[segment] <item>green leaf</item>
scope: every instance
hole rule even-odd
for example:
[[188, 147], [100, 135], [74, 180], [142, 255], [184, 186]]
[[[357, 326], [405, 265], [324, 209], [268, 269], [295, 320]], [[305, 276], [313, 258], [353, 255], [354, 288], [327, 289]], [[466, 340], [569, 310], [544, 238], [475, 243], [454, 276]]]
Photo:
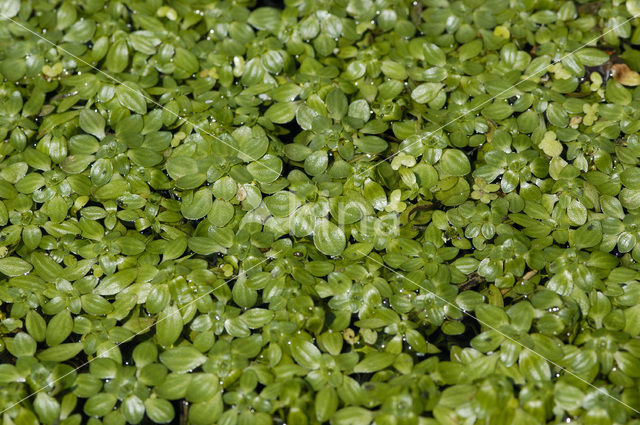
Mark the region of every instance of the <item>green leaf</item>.
[[64, 342], [71, 333], [73, 329], [73, 320], [69, 311], [68, 310], [64, 310], [52, 317], [49, 321], [46, 332], [46, 342], [49, 347], [52, 347]]
[[513, 112], [513, 108], [508, 104], [502, 101], [494, 101], [492, 104], [482, 109], [482, 115], [489, 119], [496, 120], [503, 120], [511, 116]]
[[0, 10], [2, 10], [2, 16], [8, 18], [12, 18], [16, 16], [20, 10], [20, 0], [3, 0], [0, 4]]
[[558, 341], [546, 335], [541, 334], [537, 333], [531, 333], [530, 336], [534, 343], [535, 351], [537, 353], [541, 356], [551, 361], [557, 362], [561, 361], [564, 355], [563, 350], [563, 345]]
[[348, 108], [348, 116], [362, 121], [363, 122], [367, 122], [370, 118], [372, 112], [368, 103], [365, 99], [359, 99], [352, 102], [351, 103]]
[[533, 110], [529, 109], [521, 114], [517, 118], [517, 122], [520, 132], [525, 133], [530, 133], [535, 130], [539, 123], [539, 118], [537, 114]]
[[213, 205], [213, 198], [210, 189], [206, 188], [202, 188], [194, 193], [188, 193], [183, 199], [181, 210], [184, 217], [191, 220], [197, 220], [206, 216], [210, 211]]
[[158, 354], [158, 350], [156, 345], [150, 341], [146, 341], [137, 345], [134, 349], [132, 355], [134, 361], [137, 367], [141, 368], [149, 364], [156, 362]]
[[243, 313], [241, 317], [248, 327], [252, 329], [257, 329], [262, 327], [266, 325], [271, 321], [274, 316], [274, 312], [266, 309], [254, 308], [255, 309], [250, 309]]
[[183, 328], [183, 324], [182, 317], [178, 308], [174, 305], [170, 305], [165, 308], [158, 316], [156, 324], [156, 328], [157, 342], [162, 346], [170, 346], [176, 341], [182, 332]]
[[309, 154], [304, 161], [304, 168], [306, 173], [312, 176], [316, 176], [325, 173], [329, 163], [329, 158], [326, 151], [320, 150]]
[[194, 403], [190, 406], [189, 413], [189, 421], [195, 425], [206, 425], [212, 422], [218, 421], [223, 412], [223, 403], [219, 393], [207, 401]]
[[602, 238], [602, 231], [599, 226], [587, 224], [577, 229], [574, 234], [574, 242], [576, 247], [581, 249], [586, 248], [590, 248], [595, 246], [601, 242]]
[[338, 88], [334, 88], [327, 94], [326, 103], [327, 109], [333, 118], [338, 120], [343, 118], [346, 115], [348, 106], [348, 100], [346, 96], [343, 91]]
[[62, 277], [64, 273], [64, 270], [61, 265], [57, 263], [54, 259], [47, 255], [40, 252], [34, 252], [31, 257], [31, 260], [36, 272], [44, 279], [49, 279], [53, 278]]
[[545, 134], [539, 146], [548, 156], [555, 157], [559, 156], [563, 152], [563, 147], [561, 143], [556, 140], [556, 136], [553, 132], [547, 131]]
[[265, 113], [265, 117], [270, 121], [277, 124], [283, 124], [287, 123], [291, 121], [295, 118], [297, 108], [297, 104], [292, 102], [285, 103], [276, 103], [269, 107]]
[[70, 359], [74, 357], [83, 350], [83, 343], [65, 343], [44, 350], [40, 352], [37, 356], [41, 361], [62, 362]]
[[0, 383], [6, 384], [13, 382], [23, 382], [25, 380], [14, 365], [4, 363], [6, 364], [0, 364]]
[[37, 344], [35, 340], [28, 334], [23, 332], [19, 332], [13, 339], [10, 346], [10, 352], [16, 357], [26, 357], [33, 356], [37, 348]]
[[369, 203], [377, 210], [384, 210], [387, 205], [387, 197], [385, 192], [381, 185], [374, 181], [369, 179], [365, 182], [363, 195]]
[[435, 98], [443, 87], [443, 84], [437, 83], [423, 83], [418, 86], [412, 91], [411, 95], [412, 99], [418, 103], [424, 104], [429, 102]]
[[181, 47], [177, 47], [174, 59], [174, 63], [177, 69], [174, 72], [174, 76], [177, 78], [185, 78], [190, 77], [194, 74], [198, 72], [200, 68], [198, 58], [191, 52]]
[[87, 415], [99, 417], [103, 417], [113, 410], [118, 399], [116, 394], [108, 393], [99, 393], [87, 399], [84, 405], [84, 411]]
[[6, 166], [0, 171], [0, 177], [10, 183], [15, 184], [24, 178], [27, 172], [29, 167], [27, 163], [23, 162], [16, 162], [16, 163]]
[[555, 385], [554, 394], [554, 401], [563, 408], [568, 411], [580, 408], [582, 405], [585, 395], [580, 389], [573, 385], [571, 385], [565, 382], [559, 382]]
[[316, 419], [321, 422], [325, 422], [329, 420], [337, 410], [339, 398], [334, 388], [328, 385], [319, 390], [316, 395], [315, 400], [315, 409]]
[[[405, 80], [407, 77], [407, 72], [404, 67], [400, 64], [396, 62], [388, 60], [384, 60], [381, 65], [381, 71], [388, 77], [392, 79], [399, 80]], [[423, 101], [418, 103], [424, 103]]]
[[146, 114], [147, 110], [146, 100], [145, 97], [141, 91], [135, 87], [129, 82], [116, 86], [115, 93], [117, 99], [122, 106], [132, 111], [142, 115]]
[[449, 149], [444, 151], [440, 160], [440, 164], [444, 172], [449, 175], [456, 176], [465, 176], [471, 172], [471, 166], [468, 158], [462, 151], [455, 149]]
[[624, 310], [625, 324], [623, 331], [633, 337], [640, 335], [640, 304], [628, 308]]
[[36, 341], [40, 342], [45, 339], [47, 324], [40, 314], [32, 310], [27, 313], [25, 321], [25, 327], [27, 331]]
[[247, 162], [255, 161], [261, 158], [267, 151], [269, 144], [267, 137], [261, 127], [255, 127], [251, 130], [247, 127], [243, 127], [234, 131], [233, 136], [238, 142], [240, 153], [239, 157], [244, 161]]
[[168, 401], [163, 399], [157, 398], [149, 398], [144, 401], [144, 405], [146, 410], [147, 416], [155, 423], [161, 423], [159, 424], [169, 423], [174, 419], [175, 413], [172, 404]]
[[86, 132], [93, 135], [99, 139], [104, 138], [105, 134], [105, 120], [100, 113], [97, 112], [90, 109], [82, 109], [79, 115], [79, 119], [80, 127]]
[[500, 328], [501, 326], [509, 324], [510, 321], [508, 316], [503, 309], [495, 306], [486, 304], [483, 304], [476, 307], [476, 315], [480, 323], [486, 326], [489, 326], [493, 328]]
[[129, 60], [129, 55], [127, 42], [123, 40], [119, 40], [110, 46], [106, 59], [105, 64], [108, 70], [112, 72], [118, 73], [124, 71], [128, 64]]
[[259, 183], [272, 183], [280, 176], [283, 166], [282, 160], [275, 156], [267, 154], [259, 160], [248, 164], [247, 170]]
[[569, 123], [569, 117], [565, 109], [557, 103], [551, 103], [548, 107], [546, 113], [547, 119], [554, 125], [560, 127], [566, 127]]
[[259, 7], [251, 12], [249, 16], [248, 22], [253, 26], [258, 29], [262, 30], [275, 31], [279, 27], [280, 23], [280, 13], [277, 9], [270, 7]]
[[529, 350], [522, 350], [519, 357], [519, 366], [522, 373], [527, 379], [534, 382], [539, 381], [547, 381], [551, 379], [551, 370], [547, 361], [537, 354]]
[[160, 39], [154, 36], [153, 32], [144, 30], [136, 31], [129, 34], [129, 44], [136, 50], [142, 53], [146, 54], [151, 55], [156, 53], [156, 47], [161, 43]]
[[482, 40], [478, 39], [475, 39], [464, 44], [460, 47], [459, 52], [459, 59], [461, 62], [465, 62], [469, 59], [475, 57], [481, 53], [483, 46]]
[[313, 229], [313, 238], [316, 248], [325, 255], [334, 256], [340, 255], [344, 250], [346, 246], [346, 238], [343, 230], [327, 219], [318, 219]]
[[130, 268], [118, 272], [103, 279], [93, 291], [94, 294], [101, 295], [116, 295], [128, 286], [135, 280], [138, 273], [138, 269]]
[[619, 351], [614, 354], [614, 358], [619, 368], [628, 376], [632, 378], [640, 378], [640, 365], [637, 358], [629, 353], [623, 351]]
[[621, 204], [619, 200], [615, 197], [606, 195], [602, 195], [600, 199], [600, 203], [602, 212], [611, 217], [615, 217], [619, 219], [623, 219], [625, 215]]
[[196, 349], [190, 346], [181, 346], [174, 348], [172, 348], [160, 354], [160, 361], [172, 371], [177, 372], [187, 372], [201, 365], [206, 361], [206, 357]]
[[55, 398], [44, 392], [41, 392], [36, 395], [34, 402], [34, 408], [42, 424], [51, 425], [57, 422], [60, 416], [61, 407], [59, 402]]
[[28, 263], [20, 258], [16, 257], [8, 257], [0, 259], [0, 273], [10, 277], [17, 276], [25, 275], [32, 270], [32, 266]]
[[577, 50], [574, 54], [578, 57], [581, 63], [586, 66], [598, 66], [603, 64], [609, 60], [609, 55], [602, 50], [594, 48], [583, 48]]
[[192, 379], [187, 390], [186, 398], [191, 402], [200, 402], [212, 399], [217, 394], [220, 392], [219, 378], [215, 375], [211, 373], [198, 373], [193, 375]]
[[455, 408], [469, 402], [473, 399], [475, 394], [477, 390], [475, 386], [471, 385], [455, 385], [445, 389], [442, 393], [441, 397], [438, 403], [440, 405], [451, 408]]
[[144, 416], [145, 412], [145, 406], [143, 402], [137, 395], [132, 394], [123, 400], [121, 408], [124, 417], [128, 423], [132, 424], [136, 424], [141, 422]]
[[308, 369], [318, 369], [320, 366], [321, 351], [312, 343], [301, 339], [296, 338], [291, 341], [290, 349], [291, 347], [291, 353], [295, 361], [300, 365]]
[[637, 190], [640, 189], [640, 170], [634, 167], [626, 168], [620, 175], [620, 179], [623, 185], [631, 189]]
[[446, 64], [446, 56], [440, 47], [435, 44], [431, 43], [424, 43], [422, 44], [424, 51], [424, 55], [425, 59], [429, 64], [440, 67]]
[[69, 156], [61, 162], [60, 166], [66, 173], [71, 174], [78, 174], [84, 171], [89, 165], [95, 161], [95, 157], [93, 155], [79, 154]]
[[163, 261], [179, 258], [185, 251], [188, 245], [188, 241], [186, 237], [179, 237], [179, 238], [172, 240], [165, 248], [163, 252]]
[[392, 364], [395, 359], [394, 355], [390, 353], [376, 352], [372, 352], [367, 354], [364, 359], [357, 364], [354, 368], [354, 372], [359, 373], [370, 373], [379, 371], [386, 368]]
[[587, 209], [578, 200], [572, 199], [569, 206], [567, 209], [567, 214], [572, 224], [577, 225], [581, 225], [586, 223], [587, 217]]
[[373, 419], [373, 415], [370, 411], [360, 407], [350, 406], [341, 409], [334, 414], [331, 419], [331, 425], [366, 425], [370, 424]]
[[366, 136], [355, 139], [354, 143], [357, 148], [361, 151], [365, 153], [372, 154], [377, 154], [383, 152], [387, 149], [388, 145], [386, 141], [379, 137], [375, 136]]
[[607, 82], [605, 94], [607, 100], [613, 104], [622, 105], [627, 105], [631, 102], [632, 98], [631, 92], [622, 85], [613, 79], [612, 79]]

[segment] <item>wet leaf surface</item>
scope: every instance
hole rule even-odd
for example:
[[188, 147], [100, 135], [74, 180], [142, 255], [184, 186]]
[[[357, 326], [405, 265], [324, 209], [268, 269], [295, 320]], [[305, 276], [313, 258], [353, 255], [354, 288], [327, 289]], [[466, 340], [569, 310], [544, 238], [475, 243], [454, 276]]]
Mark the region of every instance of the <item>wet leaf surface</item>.
[[3, 424], [282, 424], [635, 423], [640, 420], [638, 394], [640, 351], [640, 105], [639, 2], [462, 1], [302, 0], [253, 2], [35, 1], [0, 0], [0, 405]]

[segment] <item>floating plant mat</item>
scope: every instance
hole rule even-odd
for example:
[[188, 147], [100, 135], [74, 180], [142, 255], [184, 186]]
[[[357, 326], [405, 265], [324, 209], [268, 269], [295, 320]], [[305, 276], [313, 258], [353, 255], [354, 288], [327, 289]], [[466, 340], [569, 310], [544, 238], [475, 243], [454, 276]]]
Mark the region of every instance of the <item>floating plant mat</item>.
[[0, 422], [7, 425], [244, 424], [420, 425], [453, 424], [640, 423], [640, 74], [640, 1], [462, 0], [288, 0], [284, 1], [0, 0]]

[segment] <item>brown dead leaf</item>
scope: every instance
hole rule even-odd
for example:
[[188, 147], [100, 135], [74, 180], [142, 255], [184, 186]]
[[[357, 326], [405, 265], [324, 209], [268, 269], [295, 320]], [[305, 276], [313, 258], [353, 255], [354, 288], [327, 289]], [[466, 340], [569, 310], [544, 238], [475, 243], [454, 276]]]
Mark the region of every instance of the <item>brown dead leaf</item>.
[[640, 74], [632, 70], [625, 64], [614, 64], [611, 69], [614, 79], [621, 84], [627, 86], [636, 86], [640, 85]]
[[572, 128], [577, 128], [582, 121], [582, 117], [580, 116], [575, 116], [571, 117], [569, 125]]

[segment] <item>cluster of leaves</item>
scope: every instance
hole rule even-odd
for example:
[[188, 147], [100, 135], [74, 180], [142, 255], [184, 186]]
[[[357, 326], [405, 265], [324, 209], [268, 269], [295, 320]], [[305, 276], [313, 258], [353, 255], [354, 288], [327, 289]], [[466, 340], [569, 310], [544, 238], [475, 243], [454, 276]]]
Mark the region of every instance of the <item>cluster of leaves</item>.
[[571, 1], [537, 0], [291, 0], [263, 7], [254, 1], [144, 0], [1, 0], [0, 9], [0, 415], [3, 425], [116, 425], [145, 423], [298, 424], [540, 424], [574, 420], [587, 424], [640, 423], [640, 74], [640, 17], [640, 0]]

